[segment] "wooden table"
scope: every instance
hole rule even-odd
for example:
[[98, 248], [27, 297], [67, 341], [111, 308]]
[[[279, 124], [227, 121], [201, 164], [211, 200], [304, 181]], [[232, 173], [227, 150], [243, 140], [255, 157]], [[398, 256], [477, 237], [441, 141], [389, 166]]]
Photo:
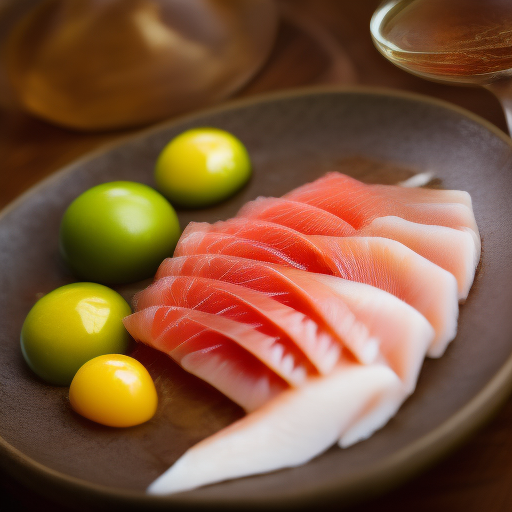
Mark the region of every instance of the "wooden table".
[[[505, 119], [497, 100], [484, 90], [439, 85], [421, 80], [396, 68], [384, 59], [373, 46], [369, 32], [369, 20], [380, 0], [281, 0], [283, 16], [274, 50], [265, 67], [237, 96], [246, 96], [270, 91], [323, 83], [379, 86], [421, 93], [457, 104], [483, 117], [506, 131]], [[485, 509], [493, 512], [512, 511], [512, 399], [495, 418], [461, 448], [433, 468], [392, 492], [351, 508], [352, 512], [368, 512], [372, 510], [403, 512], [452, 511], [479, 512]], [[89, 151], [126, 133], [85, 134], [61, 129], [22, 113], [0, 110], [0, 207], [3, 207], [36, 182]], [[46, 499], [39, 497], [4, 473], [0, 475], [0, 498], [3, 510], [51, 510], [57, 512], [67, 510]], [[342, 505], [333, 505], [331, 510], [338, 510]]]

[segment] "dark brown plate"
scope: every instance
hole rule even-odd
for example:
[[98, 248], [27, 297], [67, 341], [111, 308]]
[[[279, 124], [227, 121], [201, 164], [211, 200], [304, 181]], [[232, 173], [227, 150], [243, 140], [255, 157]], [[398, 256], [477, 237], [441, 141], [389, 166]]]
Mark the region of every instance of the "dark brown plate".
[[[363, 89], [310, 91], [239, 102], [158, 127], [122, 144], [82, 160], [50, 178], [9, 207], [0, 219], [0, 428], [1, 462], [22, 481], [60, 500], [87, 505], [91, 503], [142, 506], [148, 509], [182, 505], [225, 506], [302, 504], [334, 497], [340, 506], [357, 497], [379, 491], [414, 474], [454, 447], [490, 416], [512, 388], [512, 176], [512, 147], [510, 139], [486, 122], [456, 107], [418, 96]], [[241, 410], [224, 397], [150, 349], [135, 349], [156, 379], [161, 402], [157, 416], [147, 424], [124, 430], [109, 429], [80, 418], [69, 409], [66, 389], [43, 384], [26, 368], [19, 350], [19, 333], [24, 317], [39, 296], [73, 279], [60, 261], [57, 247], [59, 222], [65, 207], [81, 192], [97, 183], [121, 179], [152, 183], [152, 171], [157, 154], [170, 138], [189, 127], [210, 125], [226, 129], [239, 136], [249, 149], [254, 165], [254, 177], [248, 186], [228, 202], [209, 210], [179, 212], [183, 226], [190, 220], [212, 221], [232, 216], [242, 204], [258, 195], [279, 195], [332, 169], [340, 169], [368, 181], [393, 182], [414, 172], [433, 170], [444, 187], [469, 191], [473, 198], [475, 213], [483, 241], [483, 257], [474, 287], [460, 313], [459, 334], [442, 359], [426, 361], [416, 391], [389, 424], [370, 439], [345, 450], [333, 448], [303, 467], [217, 484], [183, 494], [160, 498], [146, 496], [143, 489], [194, 443], [241, 416]], [[127, 297], [141, 284], [121, 290]]]

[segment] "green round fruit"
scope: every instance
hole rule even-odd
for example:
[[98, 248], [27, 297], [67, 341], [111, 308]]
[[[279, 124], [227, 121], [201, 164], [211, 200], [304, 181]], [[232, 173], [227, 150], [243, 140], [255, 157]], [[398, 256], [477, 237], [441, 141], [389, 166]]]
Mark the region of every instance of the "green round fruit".
[[21, 332], [21, 348], [23, 356], [32, 370], [47, 382], [59, 385], [69, 385], [78, 369], [86, 362], [99, 355], [125, 352], [129, 343], [129, 336], [121, 320], [131, 313], [130, 307], [118, 293], [111, 289], [97, 283], [74, 283], [59, 288], [42, 297], [32, 308], [25, 319]]
[[198, 128], [189, 130], [179, 135], [168, 143], [161, 153], [157, 161], [155, 172], [155, 179], [159, 190], [174, 204], [190, 208], [210, 206], [229, 197], [242, 187], [248, 180], [251, 174], [251, 165], [249, 155], [243, 144], [238, 139], [228, 132], [214, 128]]
[[65, 260], [74, 273], [81, 279], [110, 284], [128, 283], [150, 277], [155, 273], [158, 266], [164, 258], [171, 256], [180, 235], [179, 221], [173, 208], [165, 198], [153, 189], [140, 183], [119, 181], [96, 186], [81, 194], [68, 208], [63, 217], [60, 229], [60, 249]]

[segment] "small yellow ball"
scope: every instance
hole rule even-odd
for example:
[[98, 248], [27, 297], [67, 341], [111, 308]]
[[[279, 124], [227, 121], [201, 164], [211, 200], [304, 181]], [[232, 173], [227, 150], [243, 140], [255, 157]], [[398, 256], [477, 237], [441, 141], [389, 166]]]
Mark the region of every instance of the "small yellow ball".
[[186, 131], [176, 137], [168, 143], [161, 153], [156, 163], [155, 178], [158, 190], [175, 205], [191, 208], [205, 207], [221, 201], [231, 196], [247, 182], [251, 174], [251, 164], [247, 150], [240, 140], [228, 132], [214, 128], [198, 128]]
[[157, 393], [152, 379], [144, 366], [136, 360], [128, 356], [114, 354], [100, 356], [90, 360], [81, 367], [76, 374], [70, 386], [69, 397], [72, 408], [81, 415], [91, 420], [104, 425], [115, 427], [129, 427], [143, 423], [152, 418], [156, 411], [158, 402]]

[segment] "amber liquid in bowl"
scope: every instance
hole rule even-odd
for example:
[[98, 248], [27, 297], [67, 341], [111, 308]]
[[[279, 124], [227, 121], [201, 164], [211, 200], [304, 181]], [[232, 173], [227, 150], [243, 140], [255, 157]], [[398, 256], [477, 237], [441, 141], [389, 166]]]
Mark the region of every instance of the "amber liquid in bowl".
[[372, 17], [371, 30], [374, 41], [379, 51], [394, 64], [422, 77], [435, 80], [474, 84], [486, 84], [512, 75], [512, 0], [392, 0], [382, 4]]

